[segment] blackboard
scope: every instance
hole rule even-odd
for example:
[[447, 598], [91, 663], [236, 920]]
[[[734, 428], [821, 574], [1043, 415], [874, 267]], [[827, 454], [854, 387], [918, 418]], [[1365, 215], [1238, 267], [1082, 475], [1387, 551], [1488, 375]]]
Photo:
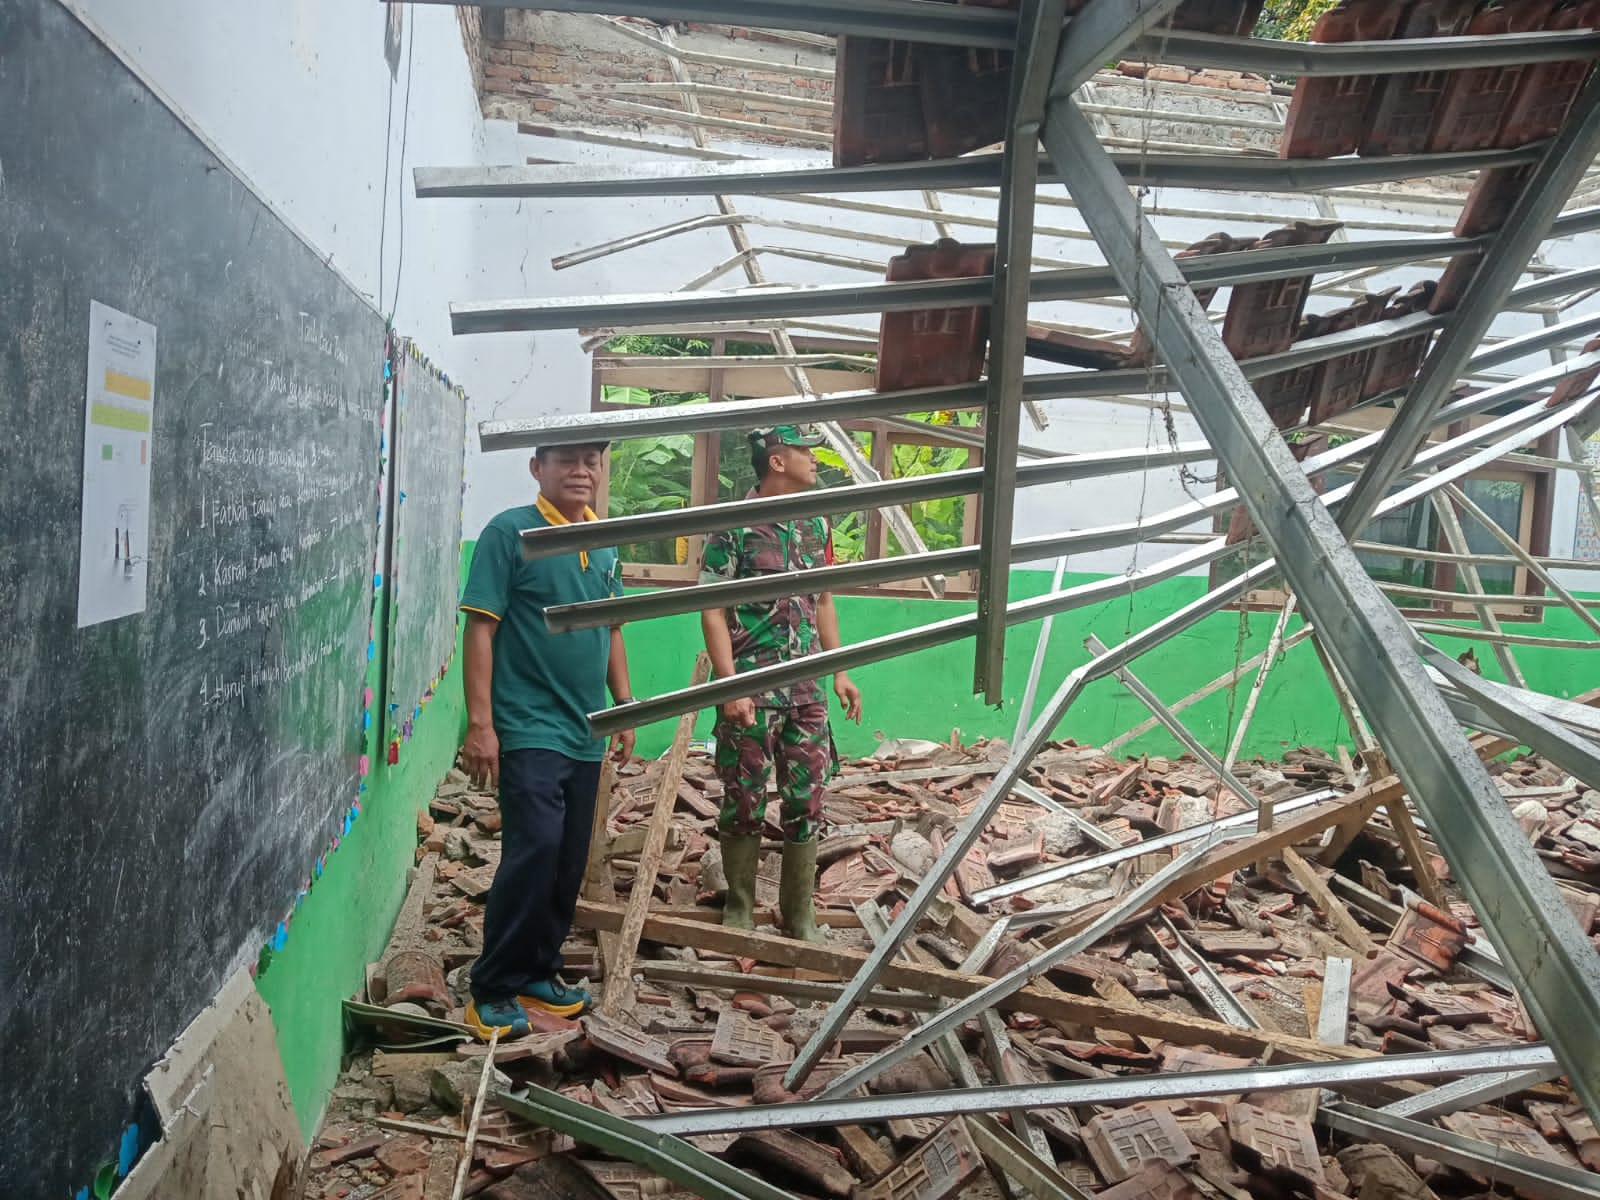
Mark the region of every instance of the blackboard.
[[[0, 620], [0, 1057], [9, 1096], [0, 1111], [0, 1197], [68, 1196], [116, 1149], [146, 1070], [234, 970], [257, 956], [357, 796], [374, 561], [384, 326], [381, 318], [57, 0], [2, 0], [0, 13]], [[79, 630], [76, 626], [89, 303], [96, 300], [157, 326], [146, 611]]]
[[466, 432], [466, 395], [409, 339], [399, 338], [392, 351], [396, 419], [389, 466], [394, 475], [387, 596], [386, 717], [385, 739], [390, 759], [397, 762], [422, 707], [430, 700], [456, 648]]

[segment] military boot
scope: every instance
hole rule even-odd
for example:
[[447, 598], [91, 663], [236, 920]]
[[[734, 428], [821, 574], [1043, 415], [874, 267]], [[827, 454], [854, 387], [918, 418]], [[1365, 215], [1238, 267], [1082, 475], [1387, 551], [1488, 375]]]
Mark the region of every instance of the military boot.
[[760, 856], [761, 839], [759, 834], [751, 835], [724, 835], [720, 841], [724, 871], [727, 879], [727, 891], [722, 921], [725, 926], [742, 929], [754, 929], [755, 880]]
[[780, 913], [783, 931], [793, 938], [813, 943], [826, 941], [826, 935], [818, 928], [815, 920], [814, 897], [818, 840], [814, 837], [804, 842], [786, 841], [783, 848], [780, 890]]

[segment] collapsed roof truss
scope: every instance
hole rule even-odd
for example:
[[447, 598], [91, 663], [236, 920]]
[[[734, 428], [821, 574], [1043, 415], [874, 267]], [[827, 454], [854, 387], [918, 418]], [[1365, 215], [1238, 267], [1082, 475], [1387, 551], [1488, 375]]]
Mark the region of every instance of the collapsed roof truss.
[[[418, 169], [415, 188], [422, 197], [712, 196], [720, 211], [566, 255], [569, 266], [705, 227], [727, 227], [749, 283], [765, 286], [758, 248], [745, 231], [767, 219], [738, 212], [728, 196], [788, 197], [849, 211], [843, 193], [921, 190], [924, 207], [902, 212], [933, 223], [973, 224], [969, 215], [940, 211], [940, 194], [995, 197], [998, 256], [992, 275], [958, 280], [453, 304], [456, 333], [565, 328], [680, 328], [722, 324], [767, 333], [795, 385], [795, 396], [697, 407], [484, 423], [483, 450], [751, 427], [804, 406], [821, 423], [941, 409], [981, 409], [985, 467], [942, 478], [878, 482], [869, 467], [849, 494], [735, 503], [528, 533], [529, 555], [729, 527], [780, 509], [789, 516], [976, 492], [984, 500], [979, 546], [929, 554], [908, 534], [906, 559], [829, 567], [832, 588], [979, 568], [978, 612], [825, 653], [802, 667], [808, 676], [973, 637], [976, 690], [998, 699], [1006, 629], [1265, 546], [1273, 555], [1071, 672], [1016, 739], [1006, 762], [796, 1059], [785, 1082], [798, 1088], [896, 953], [1081, 692], [1260, 584], [1281, 576], [1290, 590], [1273, 637], [1278, 650], [1312, 639], [1359, 738], [1367, 722], [1480, 915], [1504, 968], [1590, 1112], [1600, 1112], [1600, 1061], [1592, 1053], [1592, 1030], [1600, 1026], [1600, 963], [1504, 805], [1461, 726], [1504, 734], [1536, 748], [1591, 785], [1600, 786], [1600, 746], [1592, 710], [1472, 676], [1420, 638], [1438, 627], [1408, 622], [1355, 558], [1372, 517], [1425, 497], [1442, 505], [1454, 558], [1469, 568], [1495, 556], [1469, 554], [1455, 512], [1486, 528], [1595, 632], [1600, 621], [1455, 486], [1469, 471], [1507, 457], [1541, 434], [1562, 430], [1588, 506], [1599, 514], [1580, 445], [1600, 415], [1587, 393], [1600, 352], [1564, 353], [1600, 327], [1600, 317], [1559, 318], [1600, 286], [1597, 270], [1553, 272], [1522, 286], [1548, 239], [1600, 229], [1600, 209], [1559, 210], [1588, 191], [1600, 134], [1600, 85], [1591, 80], [1552, 139], [1514, 148], [1318, 160], [1111, 150], [1093, 122], [1110, 109], [1082, 95], [1098, 65], [1124, 52], [1152, 60], [1328, 78], [1591, 58], [1600, 55], [1600, 34], [1588, 31], [1298, 45], [1162, 29], [1177, 0], [1092, 0], [1062, 26], [1062, 0], [1026, 0], [1017, 11], [919, 0], [690, 0], [670, 6], [672, 18], [1010, 50], [1017, 63], [1002, 153], [841, 169], [728, 160], [620, 168], [541, 166]], [[1369, 221], [1363, 227], [1401, 237], [1258, 249], [1175, 260], [1127, 184], [1350, 196], [1379, 183], [1516, 168], [1532, 173], [1501, 229], [1464, 238], [1420, 223]], [[1192, 290], [1337, 271], [1337, 295], [1377, 269], [1471, 256], [1478, 267], [1455, 306], [1310, 339], [1262, 359], [1237, 360]], [[826, 396], [809, 386], [788, 329], [820, 318], [954, 306], [990, 308], [989, 371], [978, 383]], [[1296, 463], [1250, 381], [1353, 351], [1438, 333], [1411, 384], [1362, 401], [1397, 401], [1397, 420], [1349, 447]], [[1238, 490], [1127, 525], [1014, 541], [1010, 531], [1015, 487], [1216, 459]], [[1178, 389], [1206, 438], [1198, 444], [1016, 463], [1025, 403], [1051, 398], [1146, 393]], [[1025, 375], [1023, 326], [1030, 301], [1114, 299], [1135, 309], [1165, 367]], [[1213, 536], [1153, 568], [1008, 604], [1009, 565], [1171, 535], [1241, 500], [1260, 534], [1235, 546]], [[797, 582], [781, 575], [552, 610], [553, 629], [646, 619], [780, 593]], [[1042, 960], [927, 1018], [902, 1040], [822, 1089], [816, 1120], [859, 1120], [844, 1094], [1044, 970]], [[1037, 187], [1063, 183], [1106, 264], [1033, 270]], [[722, 702], [787, 681], [796, 669], [781, 666], [652, 698], [625, 714], [593, 714], [597, 734]], [[625, 30], [668, 58], [699, 159], [735, 159], [708, 145], [686, 53], [669, 34]], [[1545, 639], [1504, 633], [1470, 574], [1468, 598], [1509, 679], [1522, 682], [1512, 647]], [[1553, 365], [1452, 403], [1458, 380], [1546, 351]], [[554, 0], [545, 10], [660, 18], [662, 6], [637, 0]], [[1549, 329], [1489, 343], [1490, 323], [1508, 309], [1540, 310]], [[1345, 1108], [1329, 1119], [1336, 1128], [1381, 1129], [1406, 1118]], [[1431, 428], [1493, 409], [1495, 421], [1428, 446]], [[1360, 466], [1354, 482], [1318, 496], [1311, 479], [1336, 465]], [[1137, 888], [1105, 918], [1106, 930], [1137, 913], [1147, 897]], [[653, 1122], [656, 1131], [740, 1126], [690, 1117]], [[1176, 713], [1196, 696], [1169, 707], [1146, 695], [1156, 719], [1181, 730]], [[1250, 662], [1198, 692], [1239, 685]], [[1581, 384], [1546, 405], [1547, 390], [1577, 376]], [[1243, 729], [1217, 768], [1227, 782]], [[1253, 699], [1276, 654], [1260, 655]], [[838, 225], [839, 236], [897, 243]], [[1308, 623], [1287, 634], [1294, 608]]]

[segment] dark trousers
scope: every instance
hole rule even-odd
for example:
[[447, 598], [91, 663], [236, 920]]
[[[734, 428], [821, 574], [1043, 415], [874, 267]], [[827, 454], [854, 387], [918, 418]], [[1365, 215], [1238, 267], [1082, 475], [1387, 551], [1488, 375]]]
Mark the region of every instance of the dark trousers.
[[504, 1000], [524, 991], [528, 984], [553, 977], [562, 968], [561, 945], [571, 925], [585, 870], [601, 763], [575, 760], [552, 750], [526, 749], [501, 752], [499, 798], [502, 856], [486, 903], [483, 948], [471, 972], [471, 994], [480, 1001]]

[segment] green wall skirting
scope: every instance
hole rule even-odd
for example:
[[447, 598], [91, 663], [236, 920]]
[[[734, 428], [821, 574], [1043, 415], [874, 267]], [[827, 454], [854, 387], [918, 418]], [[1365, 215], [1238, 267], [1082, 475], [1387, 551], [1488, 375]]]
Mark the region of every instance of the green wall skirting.
[[[284, 1069], [302, 1133], [309, 1141], [319, 1124], [340, 1069], [343, 1046], [341, 1002], [362, 988], [366, 966], [382, 952], [404, 897], [416, 845], [416, 815], [455, 761], [464, 715], [458, 652], [434, 695], [421, 711], [395, 765], [387, 765], [379, 714], [381, 700], [375, 702], [365, 750], [372, 765], [360, 813], [336, 851], [328, 855], [322, 874], [294, 913], [284, 947], [258, 975], [257, 988], [270, 1007]], [[368, 684], [378, 691], [377, 666], [369, 672]]]

